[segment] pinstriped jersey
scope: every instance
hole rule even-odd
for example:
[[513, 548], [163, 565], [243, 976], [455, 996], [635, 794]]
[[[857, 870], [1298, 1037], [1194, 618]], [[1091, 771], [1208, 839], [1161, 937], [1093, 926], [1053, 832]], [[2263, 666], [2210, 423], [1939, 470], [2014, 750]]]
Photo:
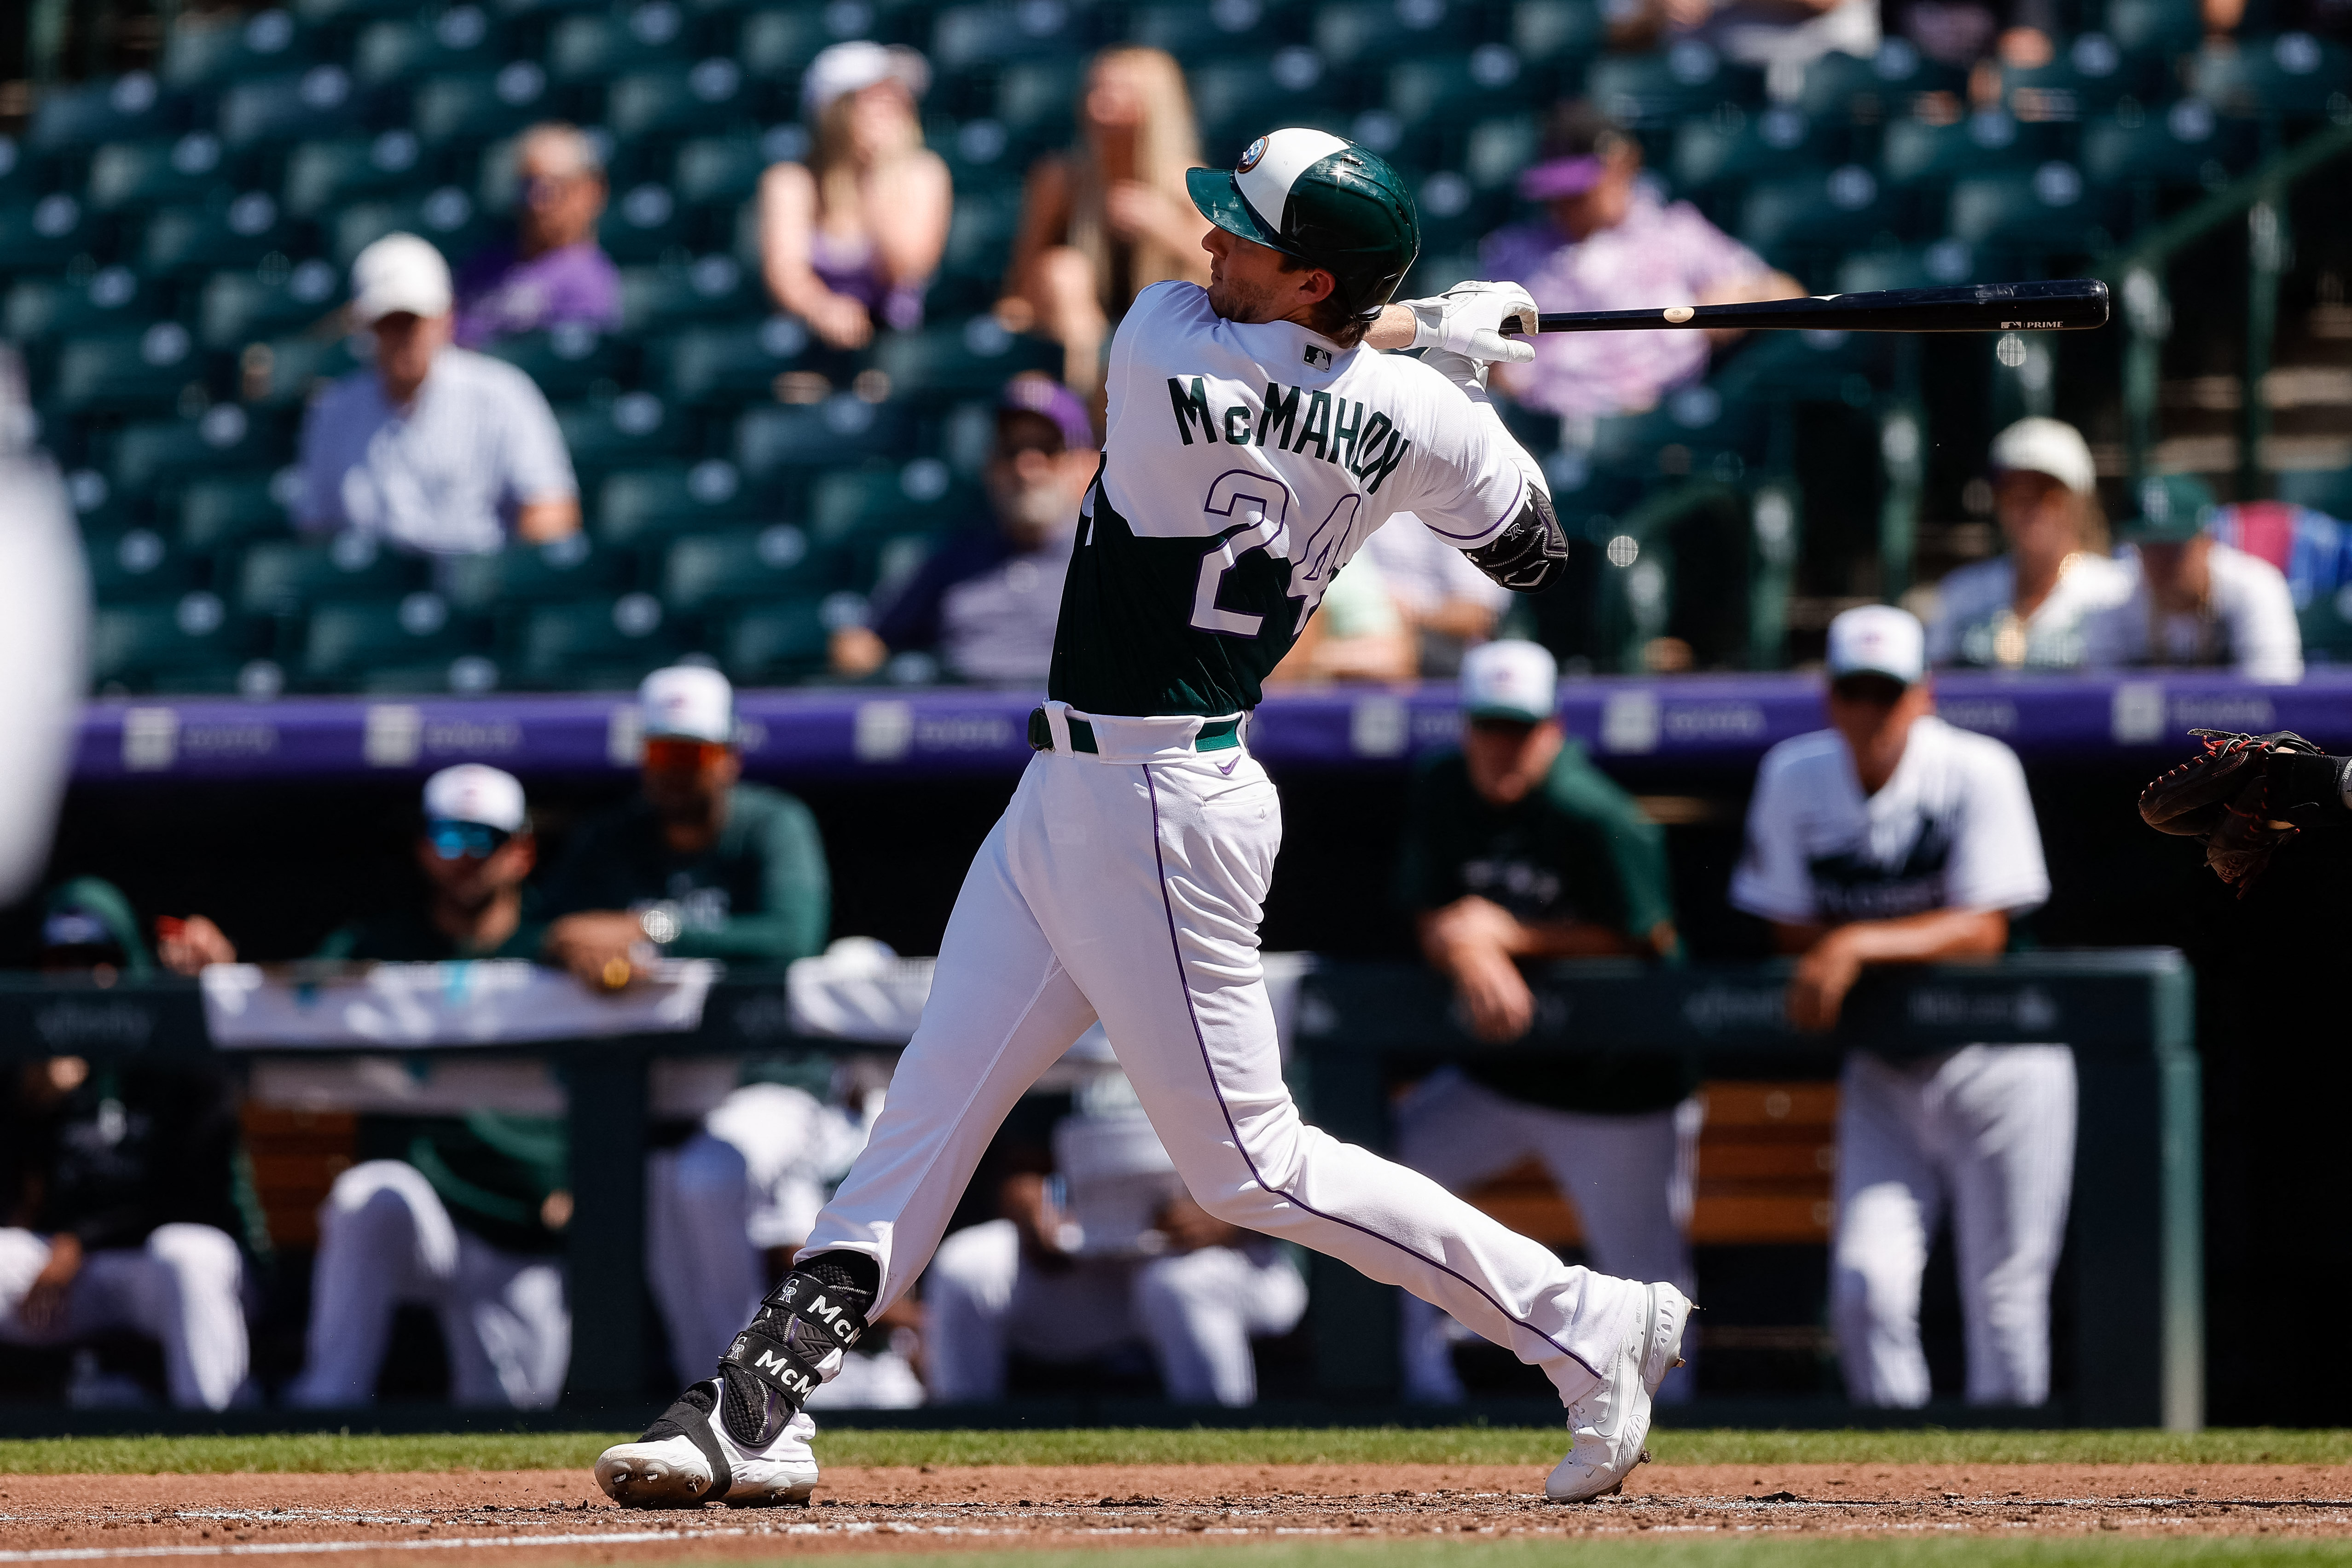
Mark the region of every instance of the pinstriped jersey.
[[1487, 543], [1526, 506], [1528, 484], [1516, 445], [1491, 413], [1415, 358], [1340, 348], [1296, 322], [1237, 323], [1217, 317], [1201, 286], [1171, 281], [1143, 290], [1118, 328], [1108, 363], [1108, 427], [1103, 463], [1085, 501], [1076, 547], [1066, 581], [1048, 689], [1079, 711], [1119, 715], [1226, 715], [1255, 706], [1264, 677], [1289, 649], [1333, 578], [1383, 520], [1406, 510], [1458, 549]]

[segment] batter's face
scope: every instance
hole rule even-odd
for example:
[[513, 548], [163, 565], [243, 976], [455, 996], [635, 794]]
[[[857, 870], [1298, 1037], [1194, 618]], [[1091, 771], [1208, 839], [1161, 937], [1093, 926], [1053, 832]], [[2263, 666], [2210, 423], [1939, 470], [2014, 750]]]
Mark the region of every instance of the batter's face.
[[1245, 324], [1286, 320], [1307, 322], [1317, 306], [1330, 295], [1337, 283], [1331, 272], [1313, 267], [1286, 270], [1286, 258], [1275, 250], [1212, 225], [1202, 243], [1212, 260], [1209, 296], [1213, 309], [1223, 319]]
[[1474, 719], [1465, 728], [1464, 746], [1465, 762], [1474, 790], [1491, 806], [1507, 807], [1517, 803], [1537, 788], [1547, 776], [1565, 740], [1557, 720], [1535, 724], [1502, 718]]

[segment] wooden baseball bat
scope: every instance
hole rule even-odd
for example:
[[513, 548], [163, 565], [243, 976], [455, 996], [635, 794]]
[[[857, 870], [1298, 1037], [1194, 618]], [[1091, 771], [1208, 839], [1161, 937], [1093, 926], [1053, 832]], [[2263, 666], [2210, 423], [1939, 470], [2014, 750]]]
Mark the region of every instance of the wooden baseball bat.
[[2005, 284], [1898, 289], [1720, 305], [1682, 306], [1656, 308], [1542, 313], [1538, 319], [1538, 332], [1645, 329], [1804, 329], [1873, 332], [1991, 332], [2092, 329], [2105, 325], [2110, 318], [2109, 287], [2099, 279], [2070, 279]]

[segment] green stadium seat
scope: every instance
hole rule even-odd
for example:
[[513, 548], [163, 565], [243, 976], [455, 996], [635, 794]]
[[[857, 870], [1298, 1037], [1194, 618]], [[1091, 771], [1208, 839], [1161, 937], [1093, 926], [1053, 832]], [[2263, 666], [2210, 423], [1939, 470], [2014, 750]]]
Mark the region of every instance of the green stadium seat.
[[1958, 91], [1966, 85], [1962, 72], [1923, 57], [1913, 45], [1901, 37], [1889, 37], [1869, 59], [1833, 50], [1807, 64], [1800, 92], [1792, 106], [1813, 120], [1829, 124], [1874, 124], [1892, 120], [1907, 112], [1911, 99], [1925, 91]]
[[126, 495], [145, 495], [203, 475], [275, 470], [291, 460], [295, 452], [289, 426], [277, 419], [255, 416], [236, 402], [217, 403], [195, 418], [135, 423], [121, 429], [111, 440], [107, 468], [112, 485]]
[[2039, 256], [2103, 252], [2111, 242], [2104, 227], [2106, 204], [2104, 193], [2089, 188], [2074, 164], [2052, 160], [2035, 169], [1970, 176], [1955, 182], [1950, 197], [1948, 220], [1950, 235], [1969, 244]]
[[62, 269], [67, 264], [94, 249], [100, 237], [98, 222], [75, 196], [61, 192], [0, 205], [0, 267], [14, 275]]
[[656, 394], [631, 390], [607, 398], [556, 405], [559, 427], [585, 492], [613, 468], [641, 466], [679, 457], [690, 450], [692, 433], [688, 420], [667, 407]]
[[1278, 124], [1312, 124], [1340, 110], [1345, 96], [1339, 79], [1313, 47], [1292, 46], [1274, 50], [1270, 55], [1204, 61], [1187, 73], [1206, 158], [1213, 166], [1231, 166], [1251, 141]]
[[1714, 371], [1709, 383], [1727, 401], [1738, 404], [1758, 397], [1774, 397], [1869, 408], [1875, 400], [1875, 388], [1891, 377], [1891, 342], [1886, 335], [1832, 331], [1776, 331], [1750, 334]]
[[2273, 476], [2275, 498], [2291, 504], [2309, 507], [2341, 520], [2352, 521], [2352, 467], [2329, 470], [2283, 470]]
[[346, 532], [325, 543], [266, 540], [247, 549], [236, 572], [235, 603], [243, 613], [257, 615], [293, 615], [310, 604], [330, 600], [394, 599], [425, 586], [426, 565], [422, 559], [383, 548], [367, 536]]
[[44, 153], [89, 147], [107, 141], [166, 138], [185, 126], [186, 99], [181, 94], [165, 92], [152, 72], [135, 71], [74, 86], [57, 86], [42, 93], [27, 137], [30, 147]]
[[353, 74], [363, 86], [375, 88], [411, 81], [429, 74], [493, 69], [511, 53], [506, 31], [478, 5], [460, 3], [430, 19], [387, 19], [370, 23], [359, 33], [351, 56]]
[[346, 271], [358, 252], [377, 238], [394, 231], [416, 234], [433, 242], [455, 266], [487, 241], [492, 231], [471, 196], [457, 185], [444, 185], [421, 194], [354, 205], [338, 213], [330, 227], [332, 260]]
[[403, 126], [369, 137], [296, 144], [289, 156], [280, 194], [288, 212], [299, 217], [320, 218], [355, 201], [381, 197], [410, 190], [420, 182], [422, 146], [415, 132]]
[[2231, 117], [2268, 120], [2343, 120], [2352, 116], [2352, 52], [2341, 44], [2298, 31], [2264, 37], [2243, 37], [2226, 47], [2209, 43], [2195, 59], [2190, 75], [2197, 93]]
[[315, 57], [315, 37], [288, 11], [272, 7], [245, 16], [236, 11], [183, 12], [165, 37], [161, 73], [165, 85], [178, 89], [213, 89], [256, 76], [304, 64]]
[[596, 541], [605, 547], [632, 549], [654, 545], [673, 536], [750, 519], [762, 510], [735, 465], [719, 458], [693, 464], [680, 463], [617, 471], [606, 476], [598, 490], [594, 521]]
[[993, 118], [1005, 134], [1010, 161], [1024, 162], [1037, 151], [1066, 145], [1075, 132], [1074, 108], [1083, 79], [1087, 59], [1079, 55], [1063, 55], [1010, 62], [998, 71], [992, 101]]
[[1136, 6], [1129, 13], [1127, 36], [1130, 43], [1163, 49], [1183, 61], [1268, 52], [1276, 46], [1276, 32], [1268, 15], [1270, 8], [1251, 0], [1219, 0], [1207, 4], [1157, 4]]
[[2105, 31], [2127, 55], [2143, 56], [2164, 63], [2195, 51], [2207, 33], [2200, 0], [2108, 0], [2104, 16]]
[[740, 326], [690, 327], [645, 345], [647, 384], [659, 387], [666, 400], [680, 406], [730, 402], [770, 394], [776, 375], [795, 366], [810, 345], [810, 334], [796, 318], [776, 314], [750, 330]]
[[1014, 60], [1084, 53], [1092, 40], [1087, 36], [1086, 9], [1067, 5], [1029, 5], [992, 4], [948, 5], [936, 13], [932, 22], [929, 58], [937, 69], [950, 74]]
[[286, 504], [299, 488], [299, 473], [290, 469], [275, 476], [257, 473], [198, 477], [179, 491], [176, 540], [181, 552], [198, 557], [215, 556], [287, 535], [290, 526]]
[[610, 387], [621, 365], [623, 345], [617, 340], [580, 323], [566, 323], [549, 329], [500, 339], [486, 346], [482, 351], [524, 370], [551, 401], [583, 398], [601, 383]]
[[1887, 289], [1954, 286], [1979, 277], [1974, 249], [1960, 240], [1947, 237], [1924, 246], [1863, 251], [1848, 255], [1836, 270], [1834, 287], [1839, 292], [1864, 292]]
[[438, 575], [452, 603], [466, 613], [480, 615], [519, 604], [570, 601], [600, 595], [612, 596], [628, 589], [634, 580], [635, 559], [629, 552], [595, 546], [584, 534], [576, 534], [542, 545], [515, 543], [499, 551], [453, 557], [443, 563]]
[[824, 7], [795, 5], [755, 11], [743, 18], [739, 32], [735, 57], [749, 76], [764, 82], [794, 83], [814, 56], [839, 39], [832, 28]]
[[911, 332], [882, 334], [877, 338], [873, 351], [874, 363], [887, 374], [894, 390], [929, 401], [994, 392], [1017, 372], [1037, 370], [1058, 376], [1064, 356], [1060, 346], [1040, 338], [1011, 333], [989, 315], [976, 315], [960, 322], [945, 322]]
[[110, 332], [157, 315], [152, 298], [131, 269], [115, 265], [100, 269], [84, 283], [60, 278], [26, 278], [8, 289], [0, 325], [7, 340], [21, 346], [45, 342], [54, 337]]
[[314, 24], [335, 24], [356, 25], [373, 17], [410, 16], [416, 10], [414, 0], [292, 0], [292, 7], [299, 16]]
[[[1768, 412], [1759, 402], [1728, 397], [1715, 385], [1701, 383], [1669, 392], [1659, 406], [1642, 413], [1604, 418], [1597, 421], [1591, 455], [1595, 466], [1676, 476], [1711, 477], [1727, 482], [1740, 478], [1747, 465], [1763, 457], [1769, 433]], [[1678, 458], [1669, 451], [1679, 447]]]
[[1475, 192], [1482, 196], [1515, 192], [1518, 175], [1539, 157], [1541, 130], [1536, 116], [1530, 113], [1483, 118], [1471, 125], [1466, 134], [1461, 172]]
[[691, 40], [684, 11], [667, 0], [650, 0], [625, 13], [586, 13], [563, 16], [552, 27], [541, 59], [557, 83], [602, 82], [625, 70], [634, 70], [682, 57]]
[[726, 57], [714, 57], [692, 64], [632, 71], [613, 81], [606, 98], [605, 125], [624, 141], [649, 136], [695, 133], [751, 125], [754, 108], [741, 68]]
[[52, 397], [59, 408], [75, 413], [156, 412], [175, 405], [184, 386], [201, 376], [202, 367], [192, 335], [177, 322], [167, 319], [89, 338], [68, 340], [60, 348]]
[[575, 11], [605, 9], [610, 0], [494, 0], [494, 9], [509, 16], [533, 17], [551, 16]]
[[843, 392], [816, 404], [758, 406], [746, 411], [736, 423], [735, 456], [745, 476], [758, 482], [795, 471], [803, 472], [903, 454], [908, 434], [907, 410], [896, 404], [872, 404]]
[[2040, 67], [2004, 65], [2000, 68], [2001, 99], [2011, 112], [2025, 122], [2074, 122], [2116, 110], [2119, 99], [2143, 89], [2140, 74], [2114, 40], [2103, 32], [2081, 33]]
[[671, 184], [680, 201], [692, 204], [735, 204], [750, 200], [756, 194], [762, 172], [785, 151], [780, 144], [772, 151], [770, 146], [786, 139], [743, 132], [731, 135], [698, 137], [682, 142], [675, 157]]
[[82, 191], [92, 210], [103, 212], [141, 210], [168, 203], [184, 203], [225, 183], [222, 143], [211, 131], [194, 131], [170, 141], [110, 142], [95, 150]]
[[1316, 8], [1312, 23], [1312, 42], [1329, 65], [1341, 70], [1431, 54], [1475, 41], [1479, 7], [1457, 0], [1450, 6], [1446, 0], [1328, 0]]
[[1620, 124], [1635, 129], [1659, 129], [1715, 110], [1718, 104], [1728, 103], [1745, 109], [1761, 104], [1761, 73], [1748, 67], [1725, 61], [1713, 48], [1695, 39], [1686, 39], [1654, 53], [1605, 56], [1593, 61], [1587, 73], [1587, 94]]
[[216, 594], [198, 589], [172, 602], [100, 607], [93, 614], [89, 631], [92, 685], [100, 691], [235, 691], [240, 669], [268, 644], [269, 626], [230, 612]]
[[746, 611], [728, 625], [723, 641], [725, 671], [740, 685], [753, 686], [789, 684], [824, 672], [827, 666], [830, 630], [826, 618], [826, 600], [799, 599]]
[[623, 331], [635, 335], [669, 330], [690, 322], [758, 318], [765, 302], [759, 280], [731, 256], [716, 253], [690, 262], [623, 267], [621, 283]]
[[827, 586], [823, 564], [803, 529], [784, 522], [760, 528], [682, 536], [671, 541], [664, 556], [660, 580], [662, 599], [672, 617], [691, 618], [749, 601], [784, 598], [821, 591]]
[[1518, 0], [1510, 12], [1509, 40], [1528, 66], [1550, 75], [1565, 68], [1580, 74], [1583, 62], [1601, 48], [1605, 28], [1599, 6], [1587, 0]]
[[2083, 172], [2095, 186], [2109, 187], [2144, 183], [2159, 186], [2220, 188], [2246, 160], [2241, 127], [2222, 122], [2207, 101], [2194, 97], [2177, 99], [2162, 111], [2095, 120], [2083, 128], [2081, 146]]
[[240, 398], [247, 405], [258, 409], [293, 411], [302, 406], [322, 381], [334, 381], [361, 368], [348, 337], [340, 335], [329, 338], [300, 334], [246, 345], [238, 356], [236, 371]]
[[1821, 162], [1825, 138], [1801, 110], [1777, 105], [1755, 116], [1711, 117], [1685, 120], [1676, 129], [1668, 167], [1678, 194], [1692, 194], [1760, 177], [1783, 177]]
[[84, 535], [83, 543], [93, 596], [100, 604], [174, 600], [196, 583], [194, 559], [172, 547], [161, 532], [142, 526], [116, 533]]
[[1738, 235], [1777, 266], [1801, 266], [1800, 260], [1826, 262], [1837, 253], [1895, 229], [1899, 214], [1870, 171], [1852, 163], [1831, 171], [1759, 181], [1750, 186], [1741, 204]]
[[1426, 149], [1425, 138], [1434, 133], [1451, 145], [1454, 131], [1476, 114], [1504, 112], [1530, 103], [1538, 81], [1507, 45], [1487, 44], [1467, 53], [1436, 54], [1402, 59], [1388, 70], [1385, 106], [1406, 135]]
[[264, 144], [335, 136], [356, 131], [362, 122], [362, 105], [348, 72], [335, 64], [320, 64], [301, 72], [239, 80], [226, 87], [219, 100], [216, 127], [225, 142], [234, 149], [255, 148]]
[[877, 532], [936, 532], [982, 514], [985, 504], [970, 491], [955, 486], [949, 466], [937, 458], [918, 458], [903, 464], [833, 470], [819, 476], [811, 487], [808, 512], [810, 531], [820, 549], [832, 549], [857, 537]]
[[999, 190], [971, 196], [958, 190], [941, 261], [940, 277], [943, 281], [968, 280], [993, 291], [1006, 272], [1020, 218], [1021, 194], [1018, 190]]
[[511, 665], [523, 685], [542, 689], [625, 690], [635, 687], [646, 674], [674, 661], [680, 648], [667, 626], [660, 601], [651, 593], [636, 592], [612, 598], [535, 606], [523, 612], [516, 633]]
[[268, 256], [285, 254], [296, 242], [294, 229], [281, 211], [275, 196], [265, 191], [248, 191], [225, 199], [218, 197], [203, 205], [175, 205], [159, 209], [147, 223], [141, 256], [141, 269], [151, 275], [169, 276], [257, 264]]
[[378, 599], [320, 602], [311, 607], [302, 634], [296, 673], [301, 684], [313, 689], [362, 689], [373, 691], [440, 691], [449, 689], [449, 666], [457, 657], [479, 652], [467, 622], [438, 593], [419, 590], [394, 601]]
[[630, 186], [610, 203], [599, 224], [598, 237], [602, 246], [615, 262], [626, 265], [682, 258], [692, 254], [700, 228], [696, 209], [678, 200], [669, 187], [654, 181]]
[[516, 131], [550, 112], [547, 74], [536, 62], [519, 58], [496, 69], [458, 72], [427, 78], [417, 89], [411, 109], [410, 125], [428, 145], [440, 146], [462, 141], [483, 141]]
[[230, 349], [291, 330], [303, 330], [319, 324], [335, 309], [341, 282], [334, 268], [322, 260], [310, 259], [291, 267], [218, 272], [205, 281], [197, 302], [198, 340], [208, 349]]
[[2031, 166], [2044, 155], [2050, 141], [2034, 128], [2022, 126], [2005, 111], [1985, 110], [1949, 124], [1930, 124], [1909, 117], [1895, 120], [1885, 129], [1877, 172], [1889, 188], [1907, 189], [1963, 175]]

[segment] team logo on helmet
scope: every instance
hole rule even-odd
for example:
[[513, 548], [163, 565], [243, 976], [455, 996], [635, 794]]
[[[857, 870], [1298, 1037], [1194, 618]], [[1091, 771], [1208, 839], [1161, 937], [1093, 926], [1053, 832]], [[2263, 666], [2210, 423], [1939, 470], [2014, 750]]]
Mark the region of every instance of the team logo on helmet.
[[1255, 167], [1265, 155], [1267, 146], [1267, 138], [1260, 137], [1252, 142], [1244, 152], [1237, 165], [1236, 172], [1248, 172]]

